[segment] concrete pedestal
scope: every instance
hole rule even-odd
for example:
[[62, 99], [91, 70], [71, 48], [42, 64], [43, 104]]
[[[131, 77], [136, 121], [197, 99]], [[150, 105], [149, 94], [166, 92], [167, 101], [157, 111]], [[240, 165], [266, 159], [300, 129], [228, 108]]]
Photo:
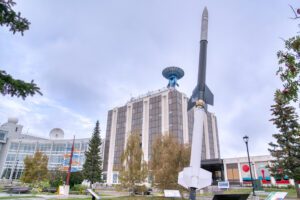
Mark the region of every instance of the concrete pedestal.
[[68, 196], [69, 195], [69, 191], [70, 187], [69, 185], [62, 185], [64, 186], [59, 186], [59, 195], [63, 195]]

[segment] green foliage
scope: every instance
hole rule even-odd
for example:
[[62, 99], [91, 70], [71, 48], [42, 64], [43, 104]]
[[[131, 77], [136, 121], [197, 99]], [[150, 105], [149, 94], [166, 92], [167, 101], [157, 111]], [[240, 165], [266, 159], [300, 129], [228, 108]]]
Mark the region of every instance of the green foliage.
[[47, 167], [48, 163], [48, 159], [47, 155], [46, 155], [41, 152], [37, 151], [32, 158], [32, 156], [26, 156], [26, 158], [24, 160], [24, 167], [25, 165], [24, 171], [21, 178], [21, 181], [25, 183], [39, 183], [45, 180], [47, 180], [48, 176], [48, 171]]
[[33, 81], [33, 80], [29, 83], [25, 82], [21, 80], [14, 79], [11, 75], [5, 73], [7, 72], [0, 70], [0, 93], [3, 95], [7, 95], [21, 97], [24, 99], [28, 96], [32, 96], [37, 93], [41, 95], [40, 89]]
[[[25, 82], [21, 80], [15, 79], [4, 71], [0, 69], [0, 93], [3, 95], [9, 95], [12, 97], [14, 96], [23, 98], [24, 100], [28, 95], [32, 96], [36, 94], [42, 95], [40, 89], [33, 81], [29, 82]], [[26, 18], [22, 18], [20, 13], [15, 12], [12, 8], [16, 3], [12, 0], [0, 0], [0, 26], [8, 26], [13, 33], [20, 32], [23, 36], [23, 32], [29, 29], [30, 22]]]
[[11, 30], [14, 34], [17, 32], [21, 32], [22, 36], [23, 34], [23, 32], [29, 29], [30, 22], [25, 18], [22, 18], [20, 12], [15, 12], [12, 8], [16, 3], [12, 0], [0, 0], [0, 26], [6, 25], [4, 26], [10, 27], [10, 32]]
[[51, 187], [53, 187], [57, 188], [61, 185], [63, 185], [63, 184], [66, 179], [66, 172], [61, 171], [57, 169], [56, 170], [50, 171], [49, 174], [48, 179]]
[[143, 156], [143, 152], [141, 146], [141, 142], [140, 135], [137, 133], [131, 133], [127, 141], [126, 147], [121, 157], [121, 162], [123, 165], [119, 168], [121, 168], [119, 172], [119, 179], [121, 183], [122, 187], [132, 189], [134, 189], [135, 186], [140, 185], [144, 182], [148, 174], [147, 163], [144, 161]]
[[102, 172], [101, 166], [102, 162], [102, 160], [100, 152], [101, 141], [100, 134], [99, 121], [97, 121], [96, 124], [91, 140], [89, 142], [89, 147], [87, 151], [85, 153], [86, 158], [85, 162], [83, 166], [83, 171], [82, 169], [84, 179], [85, 179], [91, 182], [92, 184], [96, 182], [101, 182]]
[[74, 186], [82, 183], [84, 179], [83, 173], [80, 171], [76, 172], [72, 172], [70, 176], [70, 187], [72, 188]]
[[78, 191], [80, 195], [81, 194], [85, 194], [86, 192], [87, 187], [83, 185], [79, 184], [75, 184], [72, 189], [72, 191]]
[[[54, 171], [50, 171], [49, 174], [48, 179], [51, 187], [56, 187], [56, 188], [65, 183], [67, 175], [67, 172], [62, 171], [58, 170], [52, 170]], [[71, 189], [74, 185], [78, 184], [80, 184], [82, 183], [84, 179], [83, 175], [84, 174], [80, 171], [76, 172], [71, 172], [70, 177], [70, 182], [69, 182]]]
[[276, 159], [273, 163], [270, 169], [273, 175], [277, 178], [281, 178], [286, 175], [292, 178], [297, 178], [295, 169], [300, 166], [300, 159], [299, 144], [300, 146], [299, 136], [300, 126], [298, 122], [298, 116], [295, 111], [295, 108], [287, 103], [284, 98], [282, 98], [283, 95], [278, 89], [275, 95], [275, 100], [276, 104], [271, 106], [271, 109], [273, 117], [271, 120], [276, 127], [280, 132], [272, 135], [276, 139], [276, 143], [269, 143], [272, 148], [268, 149], [271, 153]]
[[179, 143], [176, 139], [169, 136], [164, 136], [162, 137], [158, 137], [153, 144], [152, 149], [152, 155], [150, 165], [150, 169], [152, 173], [153, 179], [153, 184], [158, 188], [162, 190], [167, 189], [178, 189], [182, 190], [183, 188], [177, 183], [178, 179], [178, 173], [183, 170], [183, 168], [189, 165], [190, 155], [190, 151], [191, 151], [190, 147]]
[[300, 67], [300, 62], [299, 58], [300, 54], [300, 36], [296, 36], [289, 39], [285, 41], [285, 50], [283, 51], [279, 51], [277, 54], [279, 61], [280, 66], [277, 72], [283, 84], [283, 89], [279, 92], [283, 95], [281, 97], [283, 101], [287, 103], [291, 101], [297, 102], [296, 101], [298, 100], [298, 96], [300, 81], [299, 83]]

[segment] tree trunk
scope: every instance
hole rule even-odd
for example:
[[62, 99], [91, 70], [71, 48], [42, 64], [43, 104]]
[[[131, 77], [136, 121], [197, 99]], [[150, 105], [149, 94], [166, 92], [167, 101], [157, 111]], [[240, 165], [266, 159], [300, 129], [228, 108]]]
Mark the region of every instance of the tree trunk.
[[298, 198], [300, 198], [300, 191], [299, 184], [296, 180], [295, 182], [295, 186], [297, 197]]

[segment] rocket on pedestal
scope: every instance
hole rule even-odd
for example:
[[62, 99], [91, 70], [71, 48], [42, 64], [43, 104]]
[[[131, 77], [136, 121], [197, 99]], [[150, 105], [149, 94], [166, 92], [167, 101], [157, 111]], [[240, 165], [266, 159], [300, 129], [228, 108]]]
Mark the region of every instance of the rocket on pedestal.
[[191, 151], [190, 166], [185, 168], [179, 173], [178, 178], [178, 183], [184, 187], [190, 189], [190, 199], [195, 199], [196, 195], [195, 190], [203, 188], [209, 186], [212, 182], [212, 173], [202, 168], [201, 167], [201, 163], [202, 145], [204, 130], [204, 121], [206, 117], [206, 104], [213, 105], [213, 95], [208, 88], [205, 83], [206, 62], [207, 46], [208, 19], [208, 12], [206, 6], [202, 15], [201, 37], [200, 46], [200, 54], [198, 72], [198, 81], [196, 87], [193, 92], [192, 96], [189, 101], [188, 105], [188, 109], [195, 108], [192, 110], [194, 113], [194, 118], [193, 133]]
[[206, 64], [207, 50], [207, 46], [208, 40], [207, 42], [208, 30], [208, 11], [206, 7], [205, 7], [202, 14], [201, 34], [200, 45], [199, 63], [198, 70], [198, 77], [197, 84], [188, 103], [188, 110], [189, 110], [195, 106], [197, 100], [201, 99], [202, 100], [207, 104], [213, 105], [214, 101], [214, 96], [213, 94], [207, 86], [205, 82], [206, 82]]

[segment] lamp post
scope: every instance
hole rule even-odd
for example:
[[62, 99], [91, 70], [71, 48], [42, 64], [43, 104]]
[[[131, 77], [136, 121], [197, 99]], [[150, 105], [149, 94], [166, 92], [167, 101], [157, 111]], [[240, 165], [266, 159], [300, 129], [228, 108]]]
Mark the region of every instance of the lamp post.
[[247, 151], [248, 161], [250, 169], [250, 173], [252, 185], [253, 192], [253, 196], [257, 196], [255, 194], [254, 184], [252, 174], [252, 168], [251, 166], [249, 153], [248, 144], [249, 137], [246, 135], [243, 137], [243, 139], [246, 145]]

